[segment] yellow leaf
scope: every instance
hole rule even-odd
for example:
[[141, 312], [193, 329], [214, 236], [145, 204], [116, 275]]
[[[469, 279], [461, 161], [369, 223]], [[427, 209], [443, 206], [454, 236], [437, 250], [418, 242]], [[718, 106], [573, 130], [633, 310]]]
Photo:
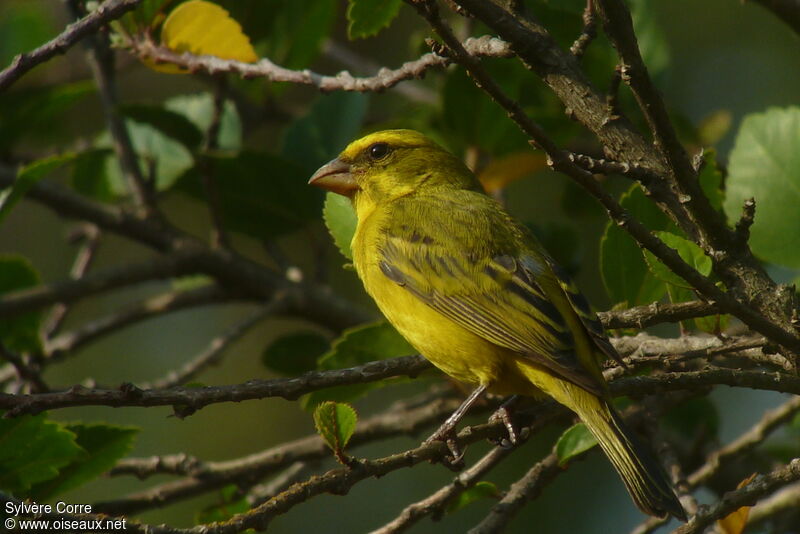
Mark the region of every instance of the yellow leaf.
[[[190, 0], [181, 4], [169, 14], [161, 30], [161, 44], [178, 53], [189, 52], [196, 55], [211, 55], [216, 57], [250, 63], [256, 62], [258, 57], [250, 42], [249, 37], [243, 33], [241, 25], [231, 17], [225, 9], [213, 3], [203, 0]], [[163, 64], [156, 65], [148, 61], [149, 66], [163, 72], [177, 73], [186, 71], [173, 65]]]
[[527, 150], [525, 151], [512, 153], [490, 162], [479, 175], [479, 179], [488, 193], [492, 194], [504, 188], [509, 184], [528, 175], [546, 167], [546, 156], [542, 153]]
[[[736, 510], [727, 516], [717, 521], [717, 524], [724, 534], [740, 534], [743, 532], [748, 520], [750, 508], [750, 506], [745, 506]], [[750, 483], [755, 478], [756, 474], [754, 474], [744, 480], [737, 485], [737, 489], [740, 489]]]

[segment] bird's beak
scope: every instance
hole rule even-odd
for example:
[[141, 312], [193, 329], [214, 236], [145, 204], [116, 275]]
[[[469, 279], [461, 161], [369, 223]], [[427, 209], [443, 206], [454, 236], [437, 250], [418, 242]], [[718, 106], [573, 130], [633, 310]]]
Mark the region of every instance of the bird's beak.
[[324, 189], [344, 196], [351, 197], [359, 188], [353, 176], [350, 171], [350, 165], [337, 158], [324, 165], [316, 171], [307, 183], [320, 187]]

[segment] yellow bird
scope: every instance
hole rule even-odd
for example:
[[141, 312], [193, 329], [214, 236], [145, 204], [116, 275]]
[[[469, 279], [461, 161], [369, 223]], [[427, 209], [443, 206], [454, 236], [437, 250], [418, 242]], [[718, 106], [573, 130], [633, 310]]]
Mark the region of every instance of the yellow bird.
[[389, 130], [370, 134], [350, 144], [337, 158], [317, 170], [309, 183], [351, 198], [359, 222], [352, 241], [353, 262], [365, 288], [395, 328], [434, 365], [455, 379], [478, 387], [434, 437], [444, 438], [483, 390], [503, 395], [518, 394], [541, 398], [546, 394], [576, 413], [593, 434], [623, 480], [636, 505], [647, 514], [662, 516], [668, 513], [685, 521], [686, 515], [661, 464], [627, 427], [612, 405], [598, 361], [605, 356], [620, 360], [586, 301], [562, 269], [547, 254], [530, 232], [484, 192], [474, 174], [457, 158], [420, 133], [412, 130]]

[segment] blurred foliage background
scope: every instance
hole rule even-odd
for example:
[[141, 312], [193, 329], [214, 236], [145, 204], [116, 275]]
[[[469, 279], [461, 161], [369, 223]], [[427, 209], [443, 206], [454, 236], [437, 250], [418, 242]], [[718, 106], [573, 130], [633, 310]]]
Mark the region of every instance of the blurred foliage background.
[[[414, 128], [426, 132], [502, 185], [497, 193], [516, 216], [532, 226], [554, 256], [576, 276], [579, 285], [599, 311], [619, 301], [608, 294], [601, 275], [600, 243], [608, 221], [601, 207], [565, 177], [548, 171], [501, 109], [479, 92], [460, 69], [451, 66], [379, 94], [335, 93], [324, 95], [309, 87], [227, 77], [229, 100], [223, 120], [217, 169], [225, 218], [238, 251], [271, 265], [277, 262], [266, 250], [280, 250], [277, 263], [327, 283], [349, 299], [378, 314], [329, 237], [321, 219], [323, 196], [304, 185], [311, 173], [361, 133], [392, 127]], [[724, 172], [738, 127], [747, 114], [797, 104], [800, 93], [800, 48], [796, 34], [760, 6], [735, 0], [633, 1], [644, 55], [688, 147], [714, 148]], [[70, 151], [95, 150], [85, 176], [65, 168], [50, 176], [91, 197], [111, 199], [119, 192], [120, 176], [105, 148], [110, 147], [101, 106], [81, 47], [75, 47], [64, 56], [38, 68], [0, 98], [0, 159], [11, 166]], [[426, 52], [427, 26], [404, 4], [392, 24], [371, 38], [348, 39], [347, 3], [331, 0], [220, 1], [242, 25], [258, 54], [286, 67], [333, 74], [344, 68], [358, 75], [374, 74], [380, 66], [395, 67]], [[311, 415], [296, 402], [272, 399], [209, 406], [182, 420], [166, 408], [71, 408], [50, 413], [58, 421], [102, 421], [141, 428], [130, 455], [144, 456], [183, 452], [207, 460], [230, 459], [315, 432]], [[170, 221], [205, 239], [211, 229], [206, 205], [199, 201], [195, 163], [186, 148], [147, 123], [148, 111], [168, 109], [187, 117], [201, 130], [209, 124], [216, 81], [204, 75], [171, 75], [155, 71], [124, 51], [117, 54], [119, 90], [137, 148], [158, 167], [159, 202]], [[132, 326], [89, 345], [78, 356], [48, 368], [44, 377], [50, 384], [68, 386], [90, 377], [100, 384], [150, 381], [179, 366], [252, 310], [253, 305], [234, 303], [188, 310]], [[642, 520], [603, 455], [593, 454], [576, 463], [516, 519], [509, 532], [621, 532]], [[411, 501], [422, 498], [454, 476], [439, 466], [422, 466], [358, 485], [347, 497], [321, 496], [273, 521], [272, 532], [362, 532], [381, 525]], [[25, 255], [45, 282], [63, 279], [76, 252], [65, 238], [72, 225], [40, 206], [25, 199], [0, 226], [0, 252]], [[596, 149], [591, 138], [567, 118], [554, 96], [515, 61], [486, 58], [485, 65], [558, 142], [587, 154]], [[278, 375], [262, 363], [263, 349], [286, 334], [311, 330], [330, 340], [335, 335], [301, 319], [269, 319], [228, 350], [223, 363], [201, 374], [202, 384], [230, 384]], [[0, 4], [0, 66], [57, 34], [70, 19], [62, 4], [46, 0], [3, 0]], [[779, 402], [780, 394], [728, 388], [714, 392], [700, 419], [718, 421], [719, 440], [729, 439], [756, 421], [765, 408]], [[64, 329], [170, 287], [165, 281], [103, 295], [73, 305]], [[567, 47], [580, 31], [581, 2], [530, 1], [530, 8]], [[503, 488], [516, 479], [548, 450], [562, 429], [550, 428], [497, 469], [490, 478]], [[71, 503], [93, 502], [168, 480], [158, 476], [143, 483], [127, 476], [98, 480], [60, 497]], [[426, 378], [375, 391], [353, 403], [362, 417], [379, 412], [393, 400], [425, 390], [433, 379]], [[413, 532], [463, 532], [485, 515], [493, 501], [481, 500], [437, 523], [422, 521]], [[149, 523], [193, 524], [197, 510], [215, 502], [216, 496], [205, 496], [141, 515]], [[590, 48], [582, 62], [599, 88], [608, 88], [615, 57], [602, 35]], [[143, 257], [145, 249], [112, 235], [104, 235], [93, 269]], [[421, 437], [387, 441], [357, 448], [356, 456], [377, 457], [409, 448]], [[799, 265], [770, 265], [770, 272], [780, 283], [797, 279]], [[456, 30], [477, 35], [487, 32], [460, 18]], [[618, 195], [627, 189], [628, 181], [611, 178], [607, 186]], [[488, 444], [469, 448], [467, 462], [488, 450]], [[632, 110], [632, 97], [622, 88], [622, 106]], [[661, 327], [662, 335], [678, 331]]]

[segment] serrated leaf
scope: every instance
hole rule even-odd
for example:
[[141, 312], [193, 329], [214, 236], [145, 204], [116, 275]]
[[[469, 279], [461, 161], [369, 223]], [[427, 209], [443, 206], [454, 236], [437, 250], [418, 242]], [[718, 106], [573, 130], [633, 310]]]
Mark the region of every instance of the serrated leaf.
[[[163, 105], [166, 110], [178, 113], [188, 119], [201, 134], [201, 139], [206, 133], [211, 125], [214, 115], [214, 97], [209, 93], [201, 93], [197, 94], [181, 95], [168, 99]], [[242, 127], [241, 120], [235, 105], [230, 100], [226, 100], [222, 108], [217, 139], [217, 143], [220, 150], [227, 150], [236, 151], [242, 148]]]
[[47, 420], [45, 414], [30, 415], [0, 420], [0, 489], [10, 492], [21, 498], [28, 497], [28, 491], [33, 485], [56, 477], [61, 469], [84, 451], [75, 443], [75, 435], [60, 424]]
[[203, 140], [203, 133], [196, 127], [194, 123], [182, 114], [161, 107], [137, 104], [131, 104], [120, 108], [123, 115], [141, 124], [146, 124], [155, 128], [172, 139], [181, 143], [190, 151], [198, 149]]
[[738, 132], [729, 162], [724, 208], [730, 222], [738, 221], [741, 215], [743, 203], [748, 198], [755, 198], [756, 204], [755, 220], [750, 232], [750, 246], [757, 256], [773, 263], [793, 268], [800, 268], [800, 186], [800, 107], [772, 108], [763, 113], [751, 114], [745, 117]]
[[[13, 317], [0, 321], [0, 339], [10, 350], [23, 352], [27, 351], [36, 352], [41, 349], [41, 341], [39, 335], [39, 329], [41, 321], [41, 312], [36, 311], [17, 314]], [[13, 255], [0, 256], [0, 297], [6, 293], [37, 286], [40, 280], [37, 272], [25, 257]]]
[[500, 492], [494, 483], [486, 481], [480, 481], [470, 488], [462, 492], [447, 508], [447, 513], [453, 513], [480, 499], [496, 499], [500, 497]]
[[347, 9], [348, 31], [348, 37], [351, 39], [363, 38], [375, 35], [383, 28], [388, 26], [397, 15], [401, 5], [401, 0], [385, 0], [378, 2], [371, 0], [349, 0]]
[[317, 431], [336, 456], [340, 462], [346, 463], [345, 459], [344, 450], [354, 432], [357, 422], [357, 415], [354, 409], [348, 404], [327, 401], [317, 406], [313, 413], [313, 417]]
[[73, 162], [77, 154], [73, 153], [66, 153], [59, 155], [53, 156], [37, 160], [23, 167], [18, 170], [16, 179], [12, 185], [4, 190], [0, 191], [0, 223], [4, 220], [16, 204], [20, 201], [30, 188], [45, 176], [66, 164]]
[[[332, 345], [331, 349], [319, 358], [317, 365], [318, 370], [328, 370], [351, 367], [364, 364], [371, 361], [414, 354], [415, 350], [408, 343], [391, 325], [384, 321], [348, 328]], [[378, 381], [369, 383], [335, 387], [313, 392], [303, 397], [301, 404], [306, 409], [312, 408], [323, 401], [351, 401], [361, 396], [370, 390], [382, 387], [385, 381]]]
[[316, 332], [309, 331], [290, 334], [279, 338], [269, 345], [262, 353], [262, 363], [269, 369], [288, 376], [295, 376], [315, 369], [318, 358], [329, 349], [329, 343], [327, 339]]
[[556, 446], [556, 453], [558, 457], [560, 467], [566, 465], [570, 459], [575, 457], [589, 450], [597, 444], [597, 439], [593, 436], [584, 423], [577, 423], [565, 431], [558, 440]]
[[64, 426], [76, 436], [75, 443], [84, 450], [71, 463], [61, 468], [56, 477], [36, 485], [31, 489], [29, 494], [37, 501], [48, 499], [82, 485], [98, 477], [115, 465], [117, 461], [128, 453], [132, 448], [138, 429], [130, 427], [125, 427], [102, 424], [85, 424], [77, 423]]
[[[654, 232], [667, 246], [676, 250], [682, 259], [705, 277], [710, 274], [712, 267], [711, 259], [694, 243], [684, 238], [667, 231]], [[645, 259], [650, 270], [656, 278], [672, 285], [687, 289], [692, 289], [692, 285], [673, 272], [649, 251], [644, 251]]]
[[[197, 55], [210, 55], [223, 59], [227, 59], [250, 63], [256, 62], [258, 57], [250, 42], [249, 36], [245, 35], [240, 24], [229, 15], [228, 11], [216, 4], [203, 0], [190, 0], [179, 5], [168, 15], [161, 29], [161, 44], [178, 53], [188, 52]], [[170, 73], [186, 72], [171, 65], [157, 65], [148, 61], [148, 65], [157, 70]]]
[[[611, 221], [607, 224], [600, 246], [600, 262], [602, 279], [612, 301], [630, 306], [652, 303], [661, 299], [666, 292], [666, 285], [652, 274], [646, 264], [640, 248], [627, 232]], [[630, 214], [652, 230], [659, 230], [667, 227], [669, 223], [668, 219], [645, 195], [639, 186], [635, 184], [620, 197], [620, 203]]]
[[367, 99], [366, 95], [359, 93], [338, 92], [330, 95], [323, 95], [316, 100], [309, 113], [295, 122], [287, 129], [284, 139], [283, 156], [304, 167], [309, 177], [319, 167], [336, 156], [358, 133], [366, 111]]
[[[234, 156], [222, 155], [209, 155], [204, 159], [215, 181], [223, 225], [230, 230], [243, 233], [259, 239], [269, 239], [299, 229], [308, 222], [317, 218], [322, 202], [322, 193], [318, 190], [307, 186], [307, 177], [301, 168], [281, 157], [259, 152], [243, 151]], [[184, 174], [177, 182], [176, 189], [202, 201], [206, 201], [206, 194], [202, 182], [202, 170], [197, 166]]]
[[325, 224], [337, 247], [346, 258], [352, 260], [351, 242], [357, 226], [358, 221], [350, 200], [344, 196], [329, 192], [326, 195], [323, 211], [323, 217]]

